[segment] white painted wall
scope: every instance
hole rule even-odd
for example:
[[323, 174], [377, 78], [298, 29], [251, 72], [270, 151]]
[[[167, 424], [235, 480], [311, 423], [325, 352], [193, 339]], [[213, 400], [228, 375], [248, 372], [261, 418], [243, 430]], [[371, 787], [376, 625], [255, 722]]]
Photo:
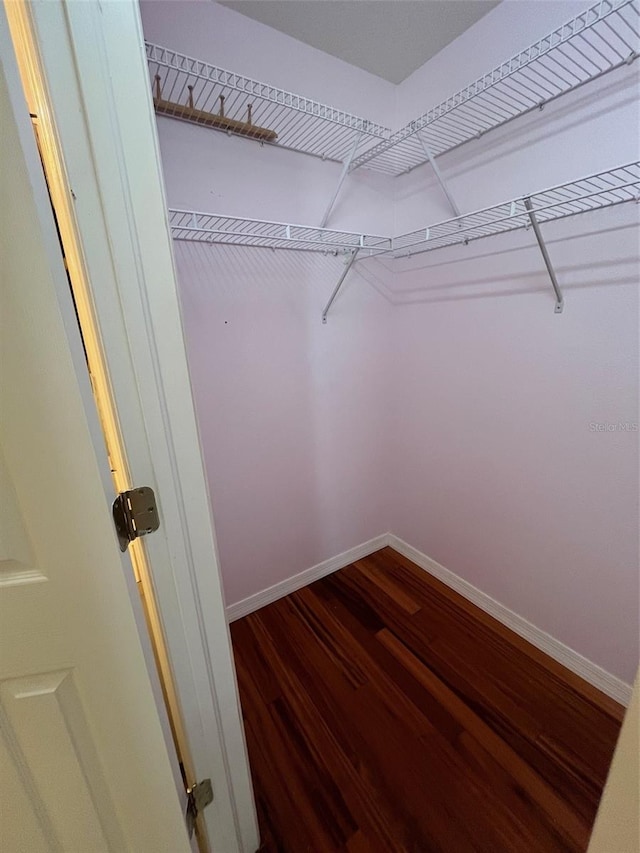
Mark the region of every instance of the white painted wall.
[[[234, 137], [164, 117], [157, 117], [168, 198], [172, 207], [275, 221], [319, 225], [336, 186], [341, 170], [339, 164], [269, 146], [261, 146], [250, 140]], [[348, 177], [326, 227], [387, 235], [393, 230], [393, 187], [387, 178], [365, 170]]]
[[[638, 207], [629, 205], [542, 227], [567, 302], [563, 315], [553, 314], [554, 295], [532, 232], [509, 235], [407, 259], [396, 265], [388, 286], [398, 307], [391, 311], [392, 345], [391, 451], [396, 477], [389, 505], [391, 531], [547, 632], [629, 683], [638, 663], [638, 431], [592, 432], [591, 423], [638, 424]], [[630, 74], [627, 68], [440, 158], [439, 163], [462, 210], [472, 210], [638, 158], [638, 67]], [[407, 80], [400, 94], [409, 104], [422, 84], [439, 100], [449, 79], [455, 89], [584, 8], [584, 4], [504, 2]], [[451, 216], [429, 170], [423, 167], [398, 180], [397, 227], [399, 231]]]
[[[390, 497], [390, 528], [396, 534], [544, 630], [629, 682], [638, 656], [637, 432], [593, 432], [591, 423], [637, 423], [637, 211], [628, 207], [545, 228], [567, 303], [563, 315], [554, 314], [552, 292], [530, 234], [476, 245], [465, 262], [453, 262], [443, 253], [414, 260], [415, 273], [401, 276], [403, 294], [413, 300], [391, 312], [393, 358], [390, 409], [394, 414], [391, 454], [395, 467], [395, 487]], [[569, 237], [573, 224], [583, 233]]]
[[[227, 603], [232, 603], [386, 531], [386, 496], [379, 486], [379, 465], [386, 457], [386, 416], [381, 411], [388, 375], [383, 341], [389, 335], [385, 299], [367, 285], [355, 266], [326, 326], [321, 323], [322, 311], [343, 269], [341, 257], [179, 243], [175, 246], [191, 372], [213, 504]], [[318, 225], [342, 170], [339, 165], [160, 117], [158, 124], [169, 206]], [[212, 2], [142, 2], [145, 38], [382, 122], [389, 119], [394, 86]], [[348, 178], [328, 226], [387, 234], [393, 228], [393, 187], [387, 178], [365, 171]]]
[[321, 325], [321, 311], [340, 272], [342, 259], [312, 254], [184, 243], [175, 245], [192, 378], [211, 492], [227, 601], [232, 604], [381, 533], [387, 523], [387, 494], [380, 486], [380, 465], [386, 458], [388, 442], [385, 402], [388, 396], [384, 341], [389, 332], [385, 301], [362, 281], [355, 270], [326, 325]]
[[[565, 313], [556, 316], [551, 288], [532, 234], [523, 232], [398, 262], [369, 260], [357, 266], [325, 327], [318, 318], [341, 268], [338, 258], [178, 243], [176, 249], [192, 375], [212, 491], [227, 598], [230, 604], [388, 529], [618, 677], [631, 681], [638, 662], [637, 432], [592, 432], [591, 423], [637, 423], [638, 279], [637, 207], [627, 206], [543, 227], [566, 299]], [[183, 3], [142, 3], [147, 38], [393, 125], [413, 117], [585, 7], [579, 3], [506, 0], [397, 88], [212, 3]], [[638, 157], [638, 80], [626, 69], [440, 158], [440, 164], [462, 209], [471, 210]], [[170, 205], [303, 223], [318, 223], [339, 172], [339, 166], [160, 118], [159, 129]], [[428, 167], [396, 180], [361, 170], [349, 179], [330, 225], [396, 234], [451, 215]]]

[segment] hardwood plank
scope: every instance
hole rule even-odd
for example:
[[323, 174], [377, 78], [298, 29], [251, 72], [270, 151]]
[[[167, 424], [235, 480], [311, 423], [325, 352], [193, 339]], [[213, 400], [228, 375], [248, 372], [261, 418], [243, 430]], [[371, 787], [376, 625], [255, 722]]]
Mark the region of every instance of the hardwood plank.
[[483, 851], [490, 853], [549, 853], [585, 850], [624, 710], [397, 553], [387, 548], [232, 624], [231, 629], [264, 853], [407, 853]]
[[[562, 675], [565, 668], [550, 660], [550, 669], [543, 665], [545, 661], [529, 657], [529, 643], [509, 643], [514, 634], [492, 619], [478, 626], [476, 617], [487, 615], [448, 589], [446, 598], [435, 597], [429, 610], [423, 606], [411, 634], [414, 651], [440, 673], [442, 677], [470, 703], [482, 707], [483, 713], [493, 718], [493, 723], [514, 746], [538, 763], [540, 772], [574, 772], [582, 761], [586, 764], [581, 783], [588, 786], [593, 776], [592, 796], [588, 810], [592, 811], [605, 778], [610, 760], [610, 743], [617, 735], [621, 718], [621, 709], [616, 703], [613, 716], [611, 712], [612, 700], [589, 686], [589, 698], [584, 702], [584, 692], [565, 682]], [[556, 713], [554, 723], [555, 735], [575, 756], [570, 769], [555, 762], [545, 764], [545, 750], [541, 748], [539, 720], [544, 720], [551, 707]], [[590, 748], [585, 754], [582, 747], [585, 737], [589, 740]], [[576, 794], [575, 779], [569, 781], [571, 795]], [[479, 668], [485, 675], [480, 683], [476, 676]], [[512, 719], [518, 719], [518, 728], [511, 727]], [[427, 631], [431, 633], [428, 644], [424, 642]], [[457, 630], [451, 633], [452, 620]], [[413, 567], [424, 577], [424, 571]], [[460, 599], [460, 607], [456, 607], [456, 599]], [[424, 632], [416, 626], [424, 624]], [[511, 666], [504, 665], [509, 657]]]
[[563, 799], [533, 771], [529, 765], [467, 705], [423, 664], [392, 634], [385, 629], [379, 633], [378, 638], [398, 659], [408, 670], [449, 708], [463, 728], [509, 775], [527, 795], [533, 801], [558, 825], [568, 841], [576, 846], [585, 846], [588, 839], [585, 825], [566, 804]]
[[[403, 836], [403, 829], [385, 799], [383, 785], [376, 785], [376, 770], [362, 744], [358, 731], [353, 732], [351, 721], [360, 710], [352, 707], [354, 690], [323, 653], [320, 647], [310, 643], [304, 636], [302, 625], [293, 623], [284, 626], [281, 614], [273, 612], [263, 612], [258, 622], [258, 629], [262, 629], [262, 637], [284, 692], [307, 733], [311, 745], [332, 770], [336, 782], [349, 801], [353, 813], [358, 819], [363, 830], [370, 829], [370, 837], [377, 840], [380, 850], [399, 851], [405, 849], [399, 842]], [[295, 850], [293, 843], [288, 849]], [[286, 649], [284, 656], [280, 649]]]
[[419, 586], [428, 594], [435, 592], [452, 602], [458, 611], [465, 611], [471, 615], [478, 629], [482, 626], [487, 628], [496, 635], [504, 637], [512, 648], [517, 649], [548, 672], [554, 674], [565, 688], [576, 692], [593, 707], [606, 713], [621, 725], [625, 709], [613, 699], [552, 658], [472, 603], [465, 599], [441, 581], [430, 575], [403, 555], [388, 547], [382, 550], [377, 554], [405, 569], [403, 576], [406, 581], [409, 575], [415, 577]]
[[257, 639], [250, 623], [246, 620], [240, 620], [233, 625], [234, 642], [242, 648], [242, 658], [241, 663], [246, 672], [253, 680], [263, 702], [269, 704], [281, 695], [280, 688], [264, 655], [264, 651]]
[[453, 716], [403, 667], [398, 666], [396, 658], [380, 645], [376, 635], [385, 627], [382, 623], [363, 623], [360, 617], [359, 607], [355, 612], [347, 589], [346, 603], [343, 589], [339, 582], [333, 583], [329, 578], [327, 583], [312, 585], [312, 591], [328, 605], [340, 620], [358, 640], [361, 647], [373, 658], [379, 666], [427, 717], [440, 735], [455, 743], [462, 729]]
[[371, 853], [374, 849], [369, 841], [360, 829], [347, 843], [347, 853]]
[[413, 615], [420, 610], [420, 605], [404, 590], [401, 582], [397, 582], [387, 570], [384, 565], [379, 565], [374, 554], [370, 559], [360, 560], [354, 564], [358, 571], [390, 597], [392, 601], [408, 614]]

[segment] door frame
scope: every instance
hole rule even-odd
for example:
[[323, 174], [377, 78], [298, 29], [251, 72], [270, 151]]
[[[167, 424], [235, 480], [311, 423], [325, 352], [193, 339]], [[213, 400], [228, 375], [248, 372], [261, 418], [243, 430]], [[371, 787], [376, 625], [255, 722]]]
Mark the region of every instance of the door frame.
[[253, 853], [260, 845], [205, 472], [189, 378], [158, 143], [138, 6], [135, 0], [78, 3], [73, 0], [8, 0], [0, 26], [9, 30], [29, 79], [25, 85], [51, 156], [59, 164], [54, 189], [65, 212], [60, 225], [78, 251], [70, 259], [82, 284], [74, 294], [84, 339], [105, 368], [91, 375], [114, 406], [112, 412], [99, 412], [119, 437], [123, 459], [111, 460], [123, 482], [154, 487], [161, 518], [161, 530], [135, 544], [140, 553], [140, 563], [147, 566], [166, 654], [196, 780], [211, 777], [215, 800], [203, 814], [212, 849], [227, 853]]

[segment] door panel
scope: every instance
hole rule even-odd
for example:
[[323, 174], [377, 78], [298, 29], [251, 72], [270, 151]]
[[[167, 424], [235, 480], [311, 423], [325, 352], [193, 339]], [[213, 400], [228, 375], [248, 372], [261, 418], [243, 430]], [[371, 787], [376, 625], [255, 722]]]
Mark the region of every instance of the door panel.
[[0, 338], [0, 488], [0, 765], [3, 809], [0, 842], [3, 853], [123, 851], [134, 853], [188, 853], [190, 848], [139, 632], [142, 619], [129, 560], [120, 556], [110, 516], [106, 454], [96, 457], [97, 423], [75, 317], [26, 107], [18, 97], [17, 72], [3, 43], [0, 76]]
[[8, 471], [1, 448], [0, 449], [0, 495], [2, 495], [2, 510], [0, 514], [0, 586], [11, 586], [47, 580], [46, 576], [36, 564], [26, 529], [17, 500], [14, 486]]
[[6, 743], [26, 797], [30, 800], [44, 838], [57, 838], [63, 850], [109, 851], [125, 848], [108, 790], [104, 783], [98, 758], [75, 682], [73, 669], [68, 669], [2, 681], [0, 685], [0, 717]]

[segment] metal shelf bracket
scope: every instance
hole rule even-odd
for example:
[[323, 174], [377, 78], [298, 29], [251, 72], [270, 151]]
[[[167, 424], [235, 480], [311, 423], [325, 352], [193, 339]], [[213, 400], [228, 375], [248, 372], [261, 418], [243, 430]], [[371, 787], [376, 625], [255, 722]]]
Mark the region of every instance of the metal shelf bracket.
[[362, 137], [362, 132], [357, 132], [354, 137], [353, 145], [346, 159], [344, 160], [342, 170], [337, 185], [320, 224], [323, 229], [327, 223], [332, 210], [342, 187], [342, 185], [349, 171], [351, 163], [355, 156], [359, 144]]
[[556, 297], [555, 313], [562, 313], [564, 306], [564, 300], [557, 281], [554, 269], [547, 251], [546, 247], [531, 201], [530, 197], [524, 197], [524, 204], [534, 232], [554, 290]]
[[315, 252], [345, 256], [345, 268], [322, 315], [324, 321], [356, 257], [383, 257], [398, 258], [470, 243], [476, 240], [523, 229], [530, 229], [534, 232], [556, 295], [556, 312], [561, 313], [565, 304], [540, 229], [542, 224], [631, 202], [640, 202], [640, 161], [634, 161], [533, 193], [493, 205], [392, 237], [334, 230], [314, 226], [250, 219], [184, 210], [169, 209], [169, 222], [174, 240], [260, 248]]
[[417, 135], [438, 182], [455, 216], [460, 217], [461, 213], [459, 208], [454, 199], [442, 175], [434, 157], [431, 152], [422, 134], [418, 131]]
[[341, 287], [356, 259], [361, 248], [356, 248], [352, 253], [349, 259], [346, 263], [345, 267], [331, 295], [331, 296], [322, 313], [322, 323], [327, 324], [327, 315]]

